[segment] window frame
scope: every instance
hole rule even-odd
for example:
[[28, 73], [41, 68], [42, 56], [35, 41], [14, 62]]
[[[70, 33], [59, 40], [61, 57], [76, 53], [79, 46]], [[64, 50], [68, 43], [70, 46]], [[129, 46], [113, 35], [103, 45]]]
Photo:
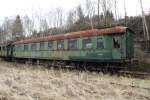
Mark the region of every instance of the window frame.
[[41, 51], [45, 50], [45, 42], [40, 42], [39, 50]]
[[[97, 37], [96, 40], [96, 48], [99, 49], [105, 49], [105, 41], [104, 37]], [[98, 39], [99, 39], [103, 40], [101, 42], [103, 43], [103, 47], [98, 47]]]
[[13, 52], [16, 52], [16, 45], [14, 45], [13, 50]]
[[19, 45], [16, 45], [15, 48], [18, 53], [19, 50]]
[[[54, 50], [54, 41], [48, 41], [48, 50]], [[49, 44], [51, 43], [51, 48]]]
[[[64, 50], [65, 48], [65, 41], [63, 40], [58, 40], [57, 43], [57, 50]], [[59, 48], [59, 44], [62, 42], [63, 42], [62, 45], [63, 43], [63, 48]]]
[[[78, 48], [78, 39], [69, 39], [68, 42], [68, 49], [71, 50], [77, 50]], [[74, 41], [76, 46], [72, 48], [70, 45], [71, 41], [72, 43]]]
[[20, 44], [19, 47], [20, 51], [24, 51], [24, 45]]
[[[93, 45], [92, 38], [90, 37], [86, 38], [83, 38], [82, 41], [82, 49], [85, 49], [83, 50], [88, 49], [92, 49], [93, 47]], [[86, 40], [90, 40], [91, 42], [90, 43], [92, 44], [90, 48], [87, 48], [86, 45], [88, 44], [87, 42], [84, 48], [84, 41]]]
[[5, 51], [5, 46], [2, 47], [3, 51]]
[[24, 44], [24, 51], [29, 51], [29, 45], [28, 44]]
[[[113, 48], [118, 49], [122, 48], [121, 47], [121, 44], [119, 38], [121, 37], [117, 36], [115, 36], [112, 38], [113, 44]], [[116, 45], [115, 47], [115, 43], [116, 41]], [[118, 41], [115, 40], [116, 38], [117, 40]]]
[[21, 50], [19, 50], [19, 45], [16, 46], [17, 52]]
[[[33, 43], [31, 44], [31, 51], [37, 51], [37, 43]], [[35, 47], [34, 47], [35, 46]], [[33, 47], [34, 47], [34, 48]]]

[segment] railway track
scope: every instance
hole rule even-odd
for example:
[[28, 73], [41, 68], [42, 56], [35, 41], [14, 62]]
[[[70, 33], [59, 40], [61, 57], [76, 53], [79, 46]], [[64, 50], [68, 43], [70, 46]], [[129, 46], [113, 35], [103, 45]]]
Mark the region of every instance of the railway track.
[[60, 65], [53, 65], [53, 69], [59, 70], [60, 69], [74, 71], [74, 70], [77, 71], [83, 71], [94, 72], [98, 72], [96, 73], [102, 72], [103, 74], [107, 74], [121, 76], [132, 78], [146, 79], [150, 79], [150, 73], [135, 71], [131, 71], [126, 68], [120, 67], [121, 68], [114, 67], [114, 70], [113, 68], [109, 66], [108, 68], [108, 66], [104, 67], [105, 66], [101, 67], [98, 67], [98, 68], [94, 66], [89, 66], [91, 67], [87, 66], [83, 65], [85, 66], [80, 65], [83, 67], [77, 67], [77, 65], [62, 65], [64, 66]]
[[[80, 68], [76, 68], [73, 66], [66, 66], [68, 67], [64, 66], [66, 67], [61, 67], [62, 68], [60, 69], [74, 70], [83, 71], [94, 72], [98, 72], [96, 73], [102, 72], [103, 74], [107, 74], [121, 76], [132, 78], [146, 79], [150, 79], [150, 73], [136, 71], [132, 71], [125, 69], [127, 68], [123, 69], [125, 68], [119, 69], [115, 68], [117, 69], [113, 69], [110, 67], [108, 68], [107, 66], [106, 70], [103, 66], [103, 68], [96, 69], [92, 68], [93, 69], [88, 69], [85, 67]], [[57, 66], [56, 69], [59, 68], [60, 68], [60, 67]]]
[[144, 79], [150, 79], [150, 73], [141, 72], [133, 71], [120, 71], [117, 73], [121, 76], [124, 76], [137, 78]]
[[96, 64], [92, 65], [86, 64], [82, 63], [84, 64], [79, 63], [81, 64], [77, 63], [79, 64], [75, 63], [72, 63], [68, 65], [65, 65], [67, 64], [61, 62], [53, 63], [53, 62], [49, 65], [48, 63], [44, 62], [40, 63], [32, 63], [32, 65], [40, 65], [44, 66], [49, 69], [52, 68], [55, 70], [60, 70], [61, 68], [61, 70], [78, 71], [83, 71], [94, 72], [98, 72], [96, 73], [102, 72], [103, 74], [107, 74], [121, 76], [132, 78], [146, 79], [150, 79], [150, 73], [140, 72], [127, 70], [129, 69], [124, 67], [114, 66], [112, 67], [111, 65], [107, 66], [102, 66], [104, 65], [99, 66], [99, 65], [97, 66]]
[[[116, 75], [120, 77], [121, 76], [131, 78], [147, 79], [150, 79], [150, 73], [141, 72], [131, 71], [125, 71], [121, 70], [119, 71], [113, 70], [113, 73], [112, 70], [107, 70], [103, 69], [97, 70], [98, 69], [93, 70], [92, 68], [92, 70], [86, 69], [76, 69], [72, 67], [61, 67], [61, 69], [65, 70], [66, 69], [72, 71], [74, 70], [79, 71], [83, 71], [94, 72], [98, 72], [96, 73], [102, 72], [104, 74]], [[53, 68], [56, 69], [58, 68]]]

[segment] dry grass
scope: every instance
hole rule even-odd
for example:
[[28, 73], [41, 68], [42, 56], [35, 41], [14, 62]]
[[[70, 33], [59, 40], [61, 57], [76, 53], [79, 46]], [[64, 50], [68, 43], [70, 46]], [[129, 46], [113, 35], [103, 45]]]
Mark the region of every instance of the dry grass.
[[[32, 67], [27, 65], [8, 63], [1, 61], [0, 64], [0, 100], [150, 100], [150, 80], [145, 80], [126, 78], [122, 77], [112, 76], [94, 73], [84, 72], [61, 70], [54, 70], [52, 69], [50, 70], [39, 67], [41, 66], [36, 66]], [[132, 86], [138, 86], [136, 87], [130, 87]]]

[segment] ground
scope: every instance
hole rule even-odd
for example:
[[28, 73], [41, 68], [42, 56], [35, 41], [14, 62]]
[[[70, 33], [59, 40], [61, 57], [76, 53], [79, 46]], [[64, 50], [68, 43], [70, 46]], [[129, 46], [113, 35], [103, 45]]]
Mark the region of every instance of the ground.
[[103, 73], [89, 72], [81, 72], [77, 71], [61, 70], [47, 69], [40, 66], [34, 66], [23, 64], [19, 64], [2, 61], [0, 61], [0, 100], [150, 100], [150, 79], [145, 79], [147, 80], [129, 78], [125, 77], [121, 77], [106, 75], [101, 74]]

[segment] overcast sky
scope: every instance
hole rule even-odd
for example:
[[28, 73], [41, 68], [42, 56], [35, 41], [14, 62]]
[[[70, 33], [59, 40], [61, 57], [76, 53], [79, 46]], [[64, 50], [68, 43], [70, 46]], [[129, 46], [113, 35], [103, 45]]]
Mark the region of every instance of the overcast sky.
[[[83, 4], [85, 0], [1, 0], [0, 11], [0, 21], [2, 21], [5, 17], [16, 16], [18, 14], [22, 16], [27, 15], [31, 15], [31, 13], [37, 9], [41, 8], [43, 12], [47, 12], [51, 9], [54, 9], [60, 7], [66, 12], [80, 4]], [[139, 4], [139, 0], [125, 0], [126, 1], [126, 5], [127, 11], [128, 16], [133, 16], [141, 14], [140, 6]], [[150, 0], [141, 0], [143, 1], [144, 11], [146, 12], [150, 12]], [[117, 0], [119, 1], [119, 14], [122, 15], [124, 14], [124, 0]]]

